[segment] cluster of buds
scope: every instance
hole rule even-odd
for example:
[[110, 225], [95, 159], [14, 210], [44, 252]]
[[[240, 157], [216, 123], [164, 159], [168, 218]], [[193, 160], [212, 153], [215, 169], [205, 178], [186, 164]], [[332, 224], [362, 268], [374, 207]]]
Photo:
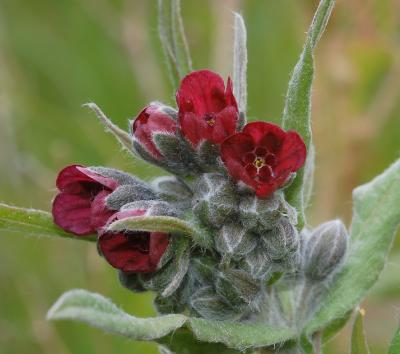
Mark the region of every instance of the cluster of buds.
[[[54, 222], [65, 230], [81, 237], [97, 233], [98, 251], [111, 266], [118, 269], [120, 282], [132, 291], [156, 291], [155, 306], [160, 313], [175, 313], [189, 310], [193, 315], [222, 320], [242, 320], [260, 310], [266, 298], [269, 280], [276, 274], [297, 274], [304, 272], [313, 279], [323, 280], [331, 274], [344, 256], [347, 240], [342, 238], [341, 224], [332, 232], [330, 225], [318, 228], [303, 241], [297, 229], [297, 212], [284, 198], [285, 189], [291, 182], [297, 170], [303, 166], [306, 158], [306, 146], [297, 132], [283, 130], [277, 125], [266, 122], [254, 122], [246, 124], [234, 97], [230, 78], [226, 84], [219, 75], [207, 70], [194, 71], [183, 79], [176, 95], [177, 109], [155, 102], [144, 108], [131, 123], [132, 151], [143, 159], [168, 171], [171, 175], [146, 182], [118, 170], [100, 167], [68, 166], [60, 172], [57, 181], [59, 192], [53, 203]], [[129, 220], [146, 220], [150, 215], [182, 220], [198, 231], [207, 242], [201, 242], [178, 231], [168, 232], [163, 228], [153, 230], [129, 227]], [[124, 228], [116, 230], [111, 225], [125, 221]], [[328, 263], [321, 268], [320, 262]]]

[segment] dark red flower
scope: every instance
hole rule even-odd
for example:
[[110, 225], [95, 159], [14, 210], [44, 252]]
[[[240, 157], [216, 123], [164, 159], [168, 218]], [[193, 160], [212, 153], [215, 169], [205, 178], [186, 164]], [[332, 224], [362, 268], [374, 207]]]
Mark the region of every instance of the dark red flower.
[[[111, 232], [105, 231], [100, 234], [98, 241], [99, 248], [102, 254], [111, 266], [126, 273], [147, 273], [156, 271], [158, 264], [168, 245], [169, 241], [169, 235], [165, 233], [157, 232], [127, 231], [119, 232]], [[134, 216], [140, 216], [145, 214], [146, 210], [129, 210], [116, 213], [109, 221], [109, 223], [118, 220]]]
[[206, 140], [219, 145], [225, 138], [236, 132], [238, 117], [238, 107], [233, 92], [231, 79], [228, 79], [226, 89], [223, 80], [218, 74], [208, 70], [199, 70], [191, 73], [184, 78], [176, 95], [177, 104], [179, 109], [179, 120], [181, 129], [184, 136], [196, 147], [201, 141]]
[[162, 158], [162, 155], [156, 146], [153, 140], [153, 134], [158, 133], [175, 134], [177, 127], [177, 123], [171, 115], [167, 114], [165, 110], [166, 106], [158, 103], [152, 103], [141, 111], [133, 122], [131, 131], [134, 139], [150, 153], [154, 157], [158, 159]]
[[233, 135], [224, 140], [221, 146], [221, 156], [231, 176], [235, 179], [241, 181], [255, 189], [257, 196], [261, 197], [265, 197], [271, 194], [276, 190], [284, 185], [290, 174], [296, 171], [304, 164], [306, 157], [306, 147], [300, 135], [294, 131], [290, 131], [286, 132], [278, 126], [274, 124], [263, 122], [254, 122], [246, 125], [242, 132]]
[[108, 219], [115, 211], [109, 210], [105, 204], [105, 198], [117, 188], [118, 184], [114, 179], [102, 176], [80, 165], [72, 165], [64, 168], [59, 174], [57, 178], [56, 185], [60, 192], [55, 198], [53, 202], [52, 212], [55, 223], [66, 231], [79, 235], [87, 235], [93, 233], [99, 228], [105, 225]]

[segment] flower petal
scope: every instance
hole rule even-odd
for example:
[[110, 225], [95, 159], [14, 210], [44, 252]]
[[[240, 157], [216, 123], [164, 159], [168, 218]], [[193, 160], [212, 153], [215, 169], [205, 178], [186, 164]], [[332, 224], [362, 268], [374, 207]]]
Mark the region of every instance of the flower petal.
[[165, 233], [157, 232], [152, 232], [150, 236], [150, 251], [149, 255], [150, 257], [150, 263], [153, 267], [157, 268], [158, 264], [166, 249], [169, 243], [169, 235]]
[[279, 126], [272, 123], [257, 121], [259, 122], [254, 122], [246, 124], [246, 125], [243, 129], [243, 133], [249, 134], [253, 139], [255, 144], [272, 150], [269, 151], [275, 152], [276, 144], [285, 139], [286, 132], [279, 127]]
[[217, 74], [209, 70], [199, 70], [191, 73], [184, 77], [182, 81], [179, 89], [176, 95], [177, 104], [181, 113], [192, 112], [199, 116], [203, 116], [204, 114], [213, 112], [216, 113], [226, 107], [227, 103], [225, 97], [225, 87], [223, 79]]
[[157, 269], [151, 264], [148, 251], [149, 247], [149, 241], [150, 233], [146, 232], [141, 232], [115, 233], [107, 232], [100, 235], [98, 242], [99, 248], [102, 254], [111, 266], [126, 273], [145, 273], [154, 271]]
[[259, 184], [256, 189], [256, 195], [261, 198], [264, 198], [270, 196], [278, 187], [273, 183], [262, 183], [264, 184]]
[[85, 196], [77, 194], [70, 194], [62, 192], [55, 197], [52, 208], [52, 212], [55, 224], [56, 224], [66, 231], [79, 235], [87, 235], [95, 232], [95, 230], [92, 226], [91, 221], [91, 201]]
[[305, 161], [307, 152], [306, 151], [306, 147], [302, 139], [298, 133], [294, 131], [288, 131], [282, 145], [281, 151], [277, 155], [277, 164], [274, 168], [274, 172], [278, 175], [286, 174], [286, 172], [288, 176], [291, 172], [297, 171], [300, 167], [302, 167]]
[[60, 171], [57, 177], [56, 184], [57, 188], [61, 191], [65, 191], [68, 188], [75, 184], [74, 191], [75, 193], [79, 193], [83, 189], [80, 185], [81, 182], [93, 182], [93, 178], [82, 172], [86, 167], [79, 165], [69, 165]]
[[228, 106], [216, 115], [215, 124], [212, 131], [212, 138], [211, 140], [213, 143], [220, 144], [223, 140], [236, 132], [237, 121], [238, 119], [238, 114], [237, 109], [233, 106]]
[[105, 226], [112, 215], [116, 212], [107, 208], [105, 201], [106, 197], [112, 192], [110, 191], [104, 190], [99, 192], [93, 200], [91, 204], [91, 224], [93, 228], [97, 230]]
[[201, 141], [205, 140], [208, 135], [208, 129], [206, 121], [204, 119], [200, 119], [193, 113], [187, 112], [189, 113], [184, 113], [179, 115], [181, 129], [183, 134], [188, 141], [195, 147], [197, 147]]
[[244, 162], [246, 158], [248, 153], [253, 152], [255, 147], [254, 142], [251, 136], [247, 134], [243, 133], [236, 133], [227, 138], [222, 142], [221, 147], [221, 157], [224, 162], [229, 161], [227, 160], [233, 159]]

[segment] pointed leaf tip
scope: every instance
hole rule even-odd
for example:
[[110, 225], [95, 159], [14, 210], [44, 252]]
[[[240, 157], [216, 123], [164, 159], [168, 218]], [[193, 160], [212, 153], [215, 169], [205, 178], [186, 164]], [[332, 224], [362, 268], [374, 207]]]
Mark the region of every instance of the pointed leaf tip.
[[131, 136], [127, 132], [123, 130], [113, 123], [95, 103], [91, 102], [81, 105], [88, 108], [94, 112], [100, 121], [105, 127], [109, 132], [111, 132], [121, 145], [122, 147], [126, 149], [130, 152], [132, 151], [132, 146], [133, 142]]

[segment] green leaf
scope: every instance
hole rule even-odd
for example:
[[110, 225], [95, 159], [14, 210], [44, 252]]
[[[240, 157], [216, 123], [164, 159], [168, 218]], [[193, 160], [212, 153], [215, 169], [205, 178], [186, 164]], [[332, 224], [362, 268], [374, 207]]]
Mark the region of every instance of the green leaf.
[[392, 340], [388, 353], [389, 354], [396, 354], [400, 353], [400, 327], [399, 327], [393, 339]]
[[201, 342], [196, 339], [187, 329], [179, 329], [173, 333], [157, 341], [163, 346], [174, 353], [179, 354], [205, 354], [203, 353], [212, 354], [245, 354], [244, 352], [229, 348], [228, 348], [222, 344], [216, 343]]
[[353, 312], [352, 310], [351, 310], [342, 317], [334, 320], [330, 323], [324, 328], [322, 338], [322, 342], [325, 343], [327, 342], [335, 336], [346, 324], [350, 318]]
[[184, 315], [175, 314], [151, 318], [138, 318], [130, 315], [124, 312], [116, 306], [109, 300], [98, 294], [89, 292], [85, 290], [72, 290], [63, 294], [48, 312], [47, 319], [52, 320], [74, 320], [86, 323], [92, 326], [108, 332], [128, 337], [134, 340], [154, 340], [162, 337], [181, 327], [187, 321]]
[[93, 236], [77, 237], [72, 234], [65, 232], [54, 224], [52, 215], [49, 213], [41, 210], [21, 208], [7, 205], [0, 202], [0, 230], [31, 236], [41, 236], [58, 237], [71, 238], [89, 241], [95, 241], [97, 237]]
[[[167, 315], [154, 318], [137, 318], [124, 312], [103, 296], [84, 290], [71, 290], [62, 295], [49, 311], [46, 317], [50, 320], [74, 320], [86, 323], [92, 326], [108, 332], [128, 337], [135, 340], [157, 340], [171, 333], [171, 336], [157, 341], [162, 344], [170, 343], [175, 350], [187, 342], [192, 342], [191, 336], [202, 342], [219, 343], [215, 348], [223, 349], [222, 353], [230, 354], [236, 353], [227, 349], [222, 344], [230, 348], [241, 351], [248, 348], [270, 346], [294, 338], [296, 334], [290, 329], [273, 327], [261, 324], [250, 324], [209, 320], [198, 318], [188, 318], [184, 315], [176, 314]], [[187, 333], [189, 337], [180, 337], [180, 342], [174, 343], [175, 331], [185, 325], [187, 329], [182, 329], [177, 333]], [[197, 348], [214, 348], [203, 343]], [[189, 328], [192, 333], [186, 332]]]
[[351, 341], [351, 354], [368, 354], [370, 353], [368, 347], [365, 335], [363, 320], [364, 314], [364, 310], [357, 311], [358, 312], [353, 325]]
[[295, 332], [288, 328], [284, 328], [274, 327], [263, 324], [251, 324], [228, 322], [217, 321], [198, 318], [189, 318], [188, 325], [198, 340], [207, 342], [222, 343], [228, 347], [240, 350], [257, 347], [262, 347], [272, 345], [286, 341], [295, 337]]
[[205, 230], [196, 227], [181, 219], [167, 216], [136, 216], [115, 221], [115, 222], [110, 225], [108, 229], [112, 231], [134, 230], [135, 231], [147, 231], [151, 232], [153, 231], [182, 234], [191, 238], [201, 246], [205, 248], [210, 248], [212, 240], [208, 236]]
[[170, 78], [174, 88], [178, 86], [180, 79], [192, 70], [192, 64], [183, 25], [181, 14], [181, 5], [180, 0], [158, 0], [158, 24], [159, 34], [166, 60]]
[[233, 91], [238, 103], [240, 115], [240, 127], [244, 125], [244, 121], [246, 113], [247, 103], [247, 48], [246, 43], [247, 39], [246, 28], [244, 21], [241, 15], [237, 13], [234, 13], [234, 35], [233, 78]]
[[384, 266], [400, 221], [400, 190], [399, 186], [400, 178], [400, 159], [379, 176], [368, 183], [355, 189], [353, 193], [354, 206], [353, 217], [350, 233], [350, 243], [347, 260], [340, 272], [337, 274], [321, 302], [324, 304], [306, 327], [306, 331], [310, 334], [325, 327], [332, 321], [342, 317], [349, 311], [357, 306], [377, 280]]
[[[306, 145], [309, 152], [312, 150], [311, 111], [311, 91], [314, 73], [314, 60], [313, 55], [314, 49], [326, 27], [328, 21], [334, 5], [334, 0], [321, 0], [310, 27], [307, 36], [303, 51], [295, 67], [291, 78], [289, 82], [282, 122], [282, 126], [288, 130], [295, 130], [301, 135]], [[296, 177], [291, 186], [287, 189], [286, 194], [288, 202], [294, 206], [299, 212], [299, 228], [301, 229], [304, 224], [304, 211], [305, 207], [304, 194], [304, 185], [306, 181], [304, 167], [297, 172]], [[313, 162], [313, 154], [308, 154], [306, 165], [309, 171], [312, 170]]]

